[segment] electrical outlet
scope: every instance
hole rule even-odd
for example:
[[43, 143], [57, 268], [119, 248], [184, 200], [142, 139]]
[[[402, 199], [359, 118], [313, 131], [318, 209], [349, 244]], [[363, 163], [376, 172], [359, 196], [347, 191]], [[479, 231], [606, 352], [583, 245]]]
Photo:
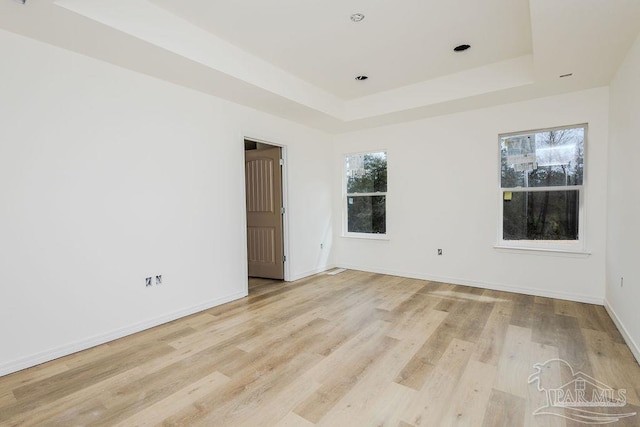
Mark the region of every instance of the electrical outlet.
[[323, 249], [323, 243], [320, 244], [320, 249]]
[[162, 283], [162, 275], [156, 275], [155, 278], [155, 284], [157, 285], [161, 285]]
[[437, 255], [443, 255], [443, 250], [439, 248], [438, 250], [437, 248]]
[[624, 285], [623, 280], [624, 282], [624, 278], [622, 276], [620, 279], [620, 287], [623, 287]]
[[152, 277], [149, 277], [145, 278], [145, 286], [148, 287], [152, 286]]

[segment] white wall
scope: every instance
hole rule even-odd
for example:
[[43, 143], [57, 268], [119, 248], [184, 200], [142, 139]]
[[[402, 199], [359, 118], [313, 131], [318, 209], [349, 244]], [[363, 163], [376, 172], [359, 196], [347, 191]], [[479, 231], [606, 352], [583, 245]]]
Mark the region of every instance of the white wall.
[[608, 208], [607, 277], [606, 295], [607, 307], [623, 333], [636, 358], [640, 361], [640, 310], [638, 306], [640, 299], [640, 265], [638, 256], [640, 252], [640, 200], [638, 168], [638, 160], [640, 156], [640, 82], [640, 37], [629, 52], [625, 61], [618, 71], [611, 85]]
[[[291, 247], [291, 274], [293, 279], [325, 268], [332, 263], [329, 248], [320, 251], [319, 242], [331, 243], [332, 161], [329, 136], [255, 111], [0, 30], [0, 204], [0, 375], [10, 372], [247, 294], [244, 197], [243, 136], [249, 136], [288, 146], [288, 186]], [[145, 289], [144, 277], [162, 273], [164, 285]]]
[[[334, 162], [338, 171], [342, 166], [342, 154], [377, 149], [388, 149], [388, 225], [389, 241], [376, 241], [341, 237], [341, 179], [335, 179], [336, 258], [341, 266], [386, 273], [597, 303], [602, 303], [604, 295], [606, 206], [602, 201], [606, 199], [608, 122], [608, 88], [599, 88], [575, 93], [434, 118], [403, 124], [340, 135], [335, 142]], [[589, 123], [586, 165], [586, 231], [588, 256], [573, 256], [534, 252], [505, 251], [496, 249], [499, 205], [498, 180], [498, 134], [582, 123]], [[437, 256], [437, 248], [443, 248], [444, 256]]]

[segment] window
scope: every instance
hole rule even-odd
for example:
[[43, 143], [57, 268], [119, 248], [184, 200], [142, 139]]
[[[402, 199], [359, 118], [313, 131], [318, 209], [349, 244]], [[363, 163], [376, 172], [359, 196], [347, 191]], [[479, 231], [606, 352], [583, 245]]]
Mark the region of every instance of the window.
[[500, 170], [501, 229], [500, 243], [510, 246], [527, 246], [538, 247], [543, 246], [560, 249], [575, 249], [580, 247], [582, 226], [580, 213], [583, 198], [584, 156], [586, 125], [569, 127], [500, 136], [501, 162]]
[[385, 151], [345, 155], [346, 219], [346, 225], [345, 229], [347, 233], [362, 233], [380, 235], [386, 234], [386, 204], [387, 182], [387, 156]]

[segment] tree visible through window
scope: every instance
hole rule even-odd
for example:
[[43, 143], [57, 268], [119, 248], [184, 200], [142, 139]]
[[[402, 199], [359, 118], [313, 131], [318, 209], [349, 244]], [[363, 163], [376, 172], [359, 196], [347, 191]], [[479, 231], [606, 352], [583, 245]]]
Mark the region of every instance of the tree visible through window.
[[371, 152], [345, 156], [346, 182], [346, 214], [347, 220], [346, 231], [352, 233], [386, 234], [386, 203], [387, 181], [387, 159], [386, 152]]
[[580, 219], [580, 200], [583, 187], [584, 165], [584, 146], [586, 125], [563, 128], [520, 134], [507, 135], [500, 138], [501, 158], [502, 240], [575, 241], [579, 240]]

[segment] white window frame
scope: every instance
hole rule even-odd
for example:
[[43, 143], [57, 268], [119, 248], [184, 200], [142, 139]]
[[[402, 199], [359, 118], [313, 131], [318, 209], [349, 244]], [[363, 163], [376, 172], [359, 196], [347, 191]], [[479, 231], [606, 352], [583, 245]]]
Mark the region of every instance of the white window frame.
[[[341, 184], [342, 188], [342, 237], [376, 240], [389, 240], [389, 195], [389, 157], [387, 149], [373, 149], [373, 150], [345, 153], [341, 156], [342, 166], [341, 168], [342, 174]], [[351, 156], [371, 154], [384, 152], [387, 160], [387, 192], [355, 193], [347, 193], [347, 172], [346, 159]], [[364, 196], [385, 196], [385, 233], [374, 233], [348, 232], [348, 197], [362, 197]]]
[[[496, 249], [505, 249], [539, 251], [574, 254], [588, 254], [586, 250], [586, 193], [588, 169], [587, 161], [588, 141], [588, 123], [554, 127], [523, 131], [498, 134], [497, 154], [498, 160], [497, 166], [498, 194], [498, 215], [497, 240]], [[510, 188], [502, 187], [501, 174], [501, 140], [506, 137], [560, 130], [574, 128], [584, 128], [584, 136], [583, 160], [584, 168], [582, 185], [538, 187], [514, 187]], [[556, 191], [578, 191], [579, 204], [578, 209], [578, 240], [504, 240], [503, 235], [503, 227], [504, 213], [503, 209], [504, 197], [504, 192], [533, 192]]]

